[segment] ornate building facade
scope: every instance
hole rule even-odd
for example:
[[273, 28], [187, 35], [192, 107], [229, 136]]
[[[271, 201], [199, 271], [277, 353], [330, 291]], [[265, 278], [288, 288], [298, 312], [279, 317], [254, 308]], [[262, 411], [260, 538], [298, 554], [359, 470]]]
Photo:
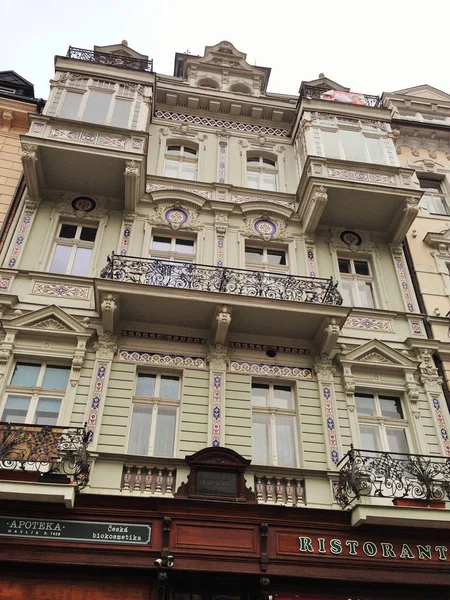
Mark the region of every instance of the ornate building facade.
[[57, 57], [46, 110], [31, 118], [29, 131], [20, 138], [26, 189], [0, 253], [2, 339], [0, 343], [1, 408], [0, 558], [9, 568], [1, 583], [9, 598], [29, 598], [29, 590], [55, 598], [262, 599], [442, 599], [449, 585], [448, 560], [450, 421], [434, 353], [442, 348], [431, 337], [403, 242], [425, 200], [420, 168], [399, 154], [398, 120], [392, 99], [358, 94], [324, 76], [301, 84], [298, 97], [267, 92], [270, 69], [251, 65], [229, 41], [206, 47], [204, 57], [176, 53], [174, 76], [155, 74], [150, 60], [124, 43], [90, 50], [70, 48], [66, 57]]

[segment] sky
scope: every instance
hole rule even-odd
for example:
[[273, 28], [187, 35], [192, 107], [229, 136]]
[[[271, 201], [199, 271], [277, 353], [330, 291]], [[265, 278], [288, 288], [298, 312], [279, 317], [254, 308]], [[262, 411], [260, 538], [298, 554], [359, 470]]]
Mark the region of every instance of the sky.
[[14, 70], [34, 84], [36, 97], [47, 98], [52, 75], [54, 55], [65, 55], [69, 46], [90, 49], [95, 45], [111, 45], [126, 39], [130, 47], [154, 59], [154, 71], [163, 74], [172, 74], [175, 51], [203, 55], [205, 46], [228, 40], [239, 50], [246, 53], [248, 63], [272, 68], [268, 92], [296, 94], [302, 80], [316, 79], [320, 73], [356, 92], [379, 95], [384, 91], [393, 91], [427, 83], [450, 93], [448, 29], [450, 6], [449, 0], [420, 1], [416, 0], [309, 0], [208, 0], [3, 0], [1, 14], [2, 23], [0, 39], [0, 70]]

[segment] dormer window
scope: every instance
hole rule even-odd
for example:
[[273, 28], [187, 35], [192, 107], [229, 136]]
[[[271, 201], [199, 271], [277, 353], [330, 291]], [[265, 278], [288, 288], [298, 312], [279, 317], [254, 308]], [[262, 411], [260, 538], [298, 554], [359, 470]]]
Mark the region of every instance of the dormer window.
[[219, 89], [219, 83], [213, 79], [211, 78], [203, 78], [205, 79], [201, 79], [198, 83], [198, 87], [207, 88], [217, 90]]
[[241, 83], [237, 83], [230, 86], [230, 91], [235, 93], [239, 93], [249, 95], [251, 95], [251, 89], [246, 85]]
[[169, 177], [178, 178], [191, 180], [195, 180], [197, 175], [197, 149], [191, 146], [185, 145], [168, 145], [166, 151], [165, 159], [164, 176]]
[[250, 187], [264, 190], [277, 191], [277, 165], [275, 159], [259, 155], [247, 156], [247, 185]]

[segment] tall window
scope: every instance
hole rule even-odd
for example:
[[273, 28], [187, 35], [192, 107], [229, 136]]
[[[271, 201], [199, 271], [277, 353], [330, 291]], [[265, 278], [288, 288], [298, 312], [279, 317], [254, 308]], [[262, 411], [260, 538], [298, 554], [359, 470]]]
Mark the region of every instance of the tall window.
[[17, 362], [8, 386], [6, 386], [6, 401], [3, 409], [2, 421], [16, 423], [26, 423], [44, 425], [56, 425], [67, 386], [71, 367], [47, 364]]
[[352, 306], [356, 306], [372, 308], [375, 307], [373, 284], [373, 277], [371, 271], [371, 266], [367, 260], [348, 258], [338, 258], [339, 269], [341, 280], [341, 286], [340, 290], [343, 296], [344, 304]]
[[277, 168], [276, 161], [273, 159], [260, 156], [247, 156], [247, 183], [249, 187], [266, 190], [277, 191]]
[[354, 161], [369, 162], [377, 164], [388, 164], [388, 160], [384, 146], [384, 141], [382, 137], [376, 137], [363, 134], [362, 131], [346, 129], [335, 129], [331, 130], [321, 129], [320, 133], [322, 141], [323, 150], [326, 157], [331, 158], [345, 159]]
[[150, 257], [153, 258], [174, 261], [193, 262], [195, 257], [195, 243], [194, 239], [175, 236], [154, 235], [151, 242]]
[[295, 415], [294, 394], [291, 385], [252, 382], [252, 432], [253, 460], [254, 464], [294, 467], [297, 465], [296, 452], [296, 436]]
[[138, 374], [135, 393], [133, 400], [133, 406], [128, 448], [129, 453], [134, 454], [160, 456], [174, 456], [175, 435], [180, 393], [180, 378], [174, 375], [152, 374]]
[[185, 145], [169, 145], [166, 150], [165, 160], [164, 175], [168, 177], [179, 178], [191, 180], [195, 180], [197, 172], [197, 151], [195, 148]]
[[404, 417], [400, 398], [391, 396], [376, 394], [355, 393], [355, 401], [358, 418], [361, 444], [361, 449], [365, 450], [386, 451], [397, 453], [408, 453], [409, 449], [406, 432], [408, 424]]
[[419, 177], [419, 181], [421, 189], [425, 190], [422, 200], [422, 205], [427, 208], [430, 214], [445, 215], [449, 215], [448, 204], [446, 196], [443, 192], [442, 180]]
[[287, 266], [287, 254], [285, 250], [271, 247], [246, 245], [245, 248], [245, 259], [246, 267], [250, 269], [257, 269], [276, 270], [280, 269], [285, 270]]
[[92, 226], [78, 225], [67, 223], [61, 223], [55, 243], [49, 270], [52, 273], [59, 273], [82, 276], [86, 276], [88, 273], [92, 257], [97, 230], [97, 228]]

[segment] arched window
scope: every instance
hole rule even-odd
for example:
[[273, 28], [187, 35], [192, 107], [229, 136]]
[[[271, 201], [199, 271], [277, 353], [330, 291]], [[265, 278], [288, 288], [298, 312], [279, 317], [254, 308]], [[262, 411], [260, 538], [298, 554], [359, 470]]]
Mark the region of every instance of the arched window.
[[259, 155], [251, 155], [247, 157], [247, 183], [249, 187], [267, 190], [276, 191], [277, 189], [277, 167], [275, 159]]
[[199, 81], [198, 84], [199, 87], [214, 89], [218, 90], [219, 88], [219, 83], [213, 79], [211, 78], [204, 78]]
[[231, 92], [240, 93], [244, 94], [251, 95], [251, 89], [246, 85], [241, 83], [237, 83], [230, 86], [230, 90]]
[[191, 146], [185, 145], [173, 145], [169, 144], [166, 150], [165, 159], [164, 176], [192, 180], [196, 180], [197, 170], [197, 158], [198, 156], [197, 149]]

